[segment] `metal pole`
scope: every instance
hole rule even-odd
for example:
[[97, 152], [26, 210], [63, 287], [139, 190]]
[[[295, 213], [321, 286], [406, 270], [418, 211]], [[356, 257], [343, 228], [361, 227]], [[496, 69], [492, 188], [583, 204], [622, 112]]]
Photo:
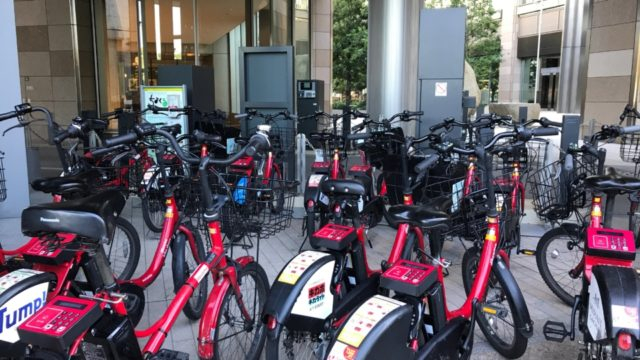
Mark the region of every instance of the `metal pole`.
[[194, 63], [196, 66], [200, 65], [200, 51], [199, 46], [200, 38], [199, 34], [198, 13], [198, 0], [192, 0], [193, 15], [194, 35]]
[[543, 4], [542, 0], [539, 0], [539, 4], [538, 25], [537, 33], [538, 32], [537, 46], [536, 67], [536, 75], [534, 93], [534, 103], [537, 103], [537, 96], [539, 84], [540, 68], [541, 68], [540, 59], [540, 55], [541, 33], [542, 15], [543, 11]]

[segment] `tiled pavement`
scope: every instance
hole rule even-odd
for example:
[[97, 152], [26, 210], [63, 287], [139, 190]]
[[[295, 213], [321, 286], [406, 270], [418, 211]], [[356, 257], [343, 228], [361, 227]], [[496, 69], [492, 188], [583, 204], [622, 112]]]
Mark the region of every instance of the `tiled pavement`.
[[[525, 296], [531, 316], [534, 322], [534, 335], [529, 341], [529, 345], [524, 358], [533, 359], [561, 359], [577, 357], [578, 343], [569, 341], [559, 344], [545, 341], [541, 332], [542, 326], [546, 320], [569, 321], [570, 308], [561, 303], [548, 289], [539, 275], [535, 262], [535, 257], [522, 255], [513, 257], [511, 268]], [[301, 220], [294, 219], [290, 228], [272, 237], [261, 241], [259, 259], [271, 282], [288, 260], [297, 253], [301, 239]], [[163, 312], [174, 295], [169, 262], [164, 267], [161, 276], [146, 292], [147, 307], [139, 328], [147, 327]], [[460, 272], [462, 255], [464, 250], [460, 240], [446, 241], [444, 254], [452, 263], [449, 276], [445, 278], [448, 302], [450, 306], [460, 305], [465, 299]], [[123, 215], [137, 227], [142, 239], [142, 255], [136, 274], [141, 274], [152, 259], [157, 243], [158, 235], [145, 230], [140, 214], [139, 199], [131, 198]], [[163, 347], [188, 352], [192, 358], [197, 358], [196, 351], [197, 322], [191, 322], [181, 313]], [[386, 258], [394, 238], [394, 231], [389, 226], [381, 225], [370, 231], [368, 235], [373, 243], [373, 248], [367, 248], [369, 263], [376, 267]], [[523, 248], [535, 248], [535, 244], [540, 234], [546, 230], [535, 218], [531, 210], [523, 222]], [[4, 248], [13, 248], [20, 243], [15, 239], [21, 239], [18, 219], [0, 220], [0, 236]], [[477, 329], [473, 355], [473, 359], [493, 359], [499, 357], [484, 338], [481, 332]], [[243, 251], [235, 249], [234, 257], [240, 256]], [[624, 214], [623, 203], [618, 213]], [[38, 201], [46, 199], [38, 196]], [[255, 249], [250, 252], [255, 255]]]

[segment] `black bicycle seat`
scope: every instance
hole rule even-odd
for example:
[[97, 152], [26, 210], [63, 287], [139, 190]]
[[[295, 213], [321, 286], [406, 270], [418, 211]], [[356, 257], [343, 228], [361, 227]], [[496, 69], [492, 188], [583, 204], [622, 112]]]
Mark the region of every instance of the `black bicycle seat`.
[[356, 197], [360, 196], [364, 196], [366, 192], [364, 185], [360, 181], [356, 180], [346, 179], [330, 179], [322, 182], [321, 185], [321, 191], [328, 196], [352, 196]]
[[390, 218], [394, 224], [405, 223], [425, 229], [430, 230], [436, 230], [448, 231], [450, 224], [450, 218], [448, 214], [435, 208], [437, 207], [426, 205], [396, 205], [389, 208], [389, 214]]
[[75, 175], [60, 177], [54, 177], [37, 179], [32, 182], [31, 186], [34, 190], [52, 194], [86, 193], [88, 193], [89, 189], [88, 181], [97, 177], [101, 174], [96, 169], [92, 169]]
[[115, 220], [126, 204], [126, 199], [123, 193], [117, 190], [107, 190], [94, 195], [79, 199], [53, 203], [48, 203], [27, 207], [22, 213], [22, 233], [28, 236], [36, 236], [49, 233], [71, 233], [83, 237], [103, 242], [108, 240], [115, 227]]
[[602, 175], [590, 176], [585, 179], [585, 186], [597, 191], [608, 192], [617, 192], [622, 193], [640, 191], [640, 179], [631, 177], [619, 176], [612, 168], [608, 175]]

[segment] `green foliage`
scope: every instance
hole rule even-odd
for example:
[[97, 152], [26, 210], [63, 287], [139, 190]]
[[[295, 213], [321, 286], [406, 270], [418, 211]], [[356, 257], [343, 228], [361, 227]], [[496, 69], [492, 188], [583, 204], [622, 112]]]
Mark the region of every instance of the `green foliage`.
[[334, 0], [333, 5], [334, 9], [333, 16], [333, 90], [342, 93], [346, 103], [351, 104], [351, 91], [360, 91], [366, 87], [368, 28], [368, 6], [366, 0]]
[[475, 71], [480, 88], [489, 88], [492, 99], [497, 91], [498, 85], [499, 68], [501, 56], [501, 51], [500, 38], [498, 32], [500, 23], [499, 19], [494, 19], [495, 10], [493, 8], [491, 0], [426, 0], [424, 5], [428, 8], [459, 7], [466, 6], [467, 11], [466, 47], [465, 49], [466, 59]]

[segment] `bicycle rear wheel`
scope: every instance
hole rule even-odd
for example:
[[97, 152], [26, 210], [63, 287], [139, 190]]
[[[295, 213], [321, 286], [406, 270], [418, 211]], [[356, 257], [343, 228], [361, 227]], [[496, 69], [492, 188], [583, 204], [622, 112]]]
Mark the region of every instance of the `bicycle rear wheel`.
[[582, 280], [580, 274], [575, 274], [572, 272], [578, 265], [581, 261], [584, 255], [584, 242], [581, 238], [578, 228], [567, 228], [559, 227], [546, 232], [539, 240], [536, 250], [536, 261], [540, 274], [547, 285], [555, 295], [568, 305], [573, 305], [574, 297], [579, 294], [582, 288]]
[[329, 336], [326, 334], [321, 334], [311, 333], [307, 331], [293, 331], [285, 327], [277, 338], [268, 340], [266, 346], [266, 358], [270, 360], [275, 360], [284, 359], [291, 360], [295, 359], [314, 360], [320, 360], [324, 352], [323, 347], [327, 345], [327, 341], [325, 339]]
[[213, 359], [256, 359], [260, 356], [266, 337], [266, 329], [260, 318], [269, 290], [268, 278], [264, 270], [259, 264], [252, 262], [241, 269], [238, 275], [238, 283], [244, 304], [252, 319], [245, 319], [240, 310], [239, 300], [236, 296], [233, 287], [229, 287], [223, 299], [216, 323], [218, 328], [210, 330], [213, 335], [214, 347]]

